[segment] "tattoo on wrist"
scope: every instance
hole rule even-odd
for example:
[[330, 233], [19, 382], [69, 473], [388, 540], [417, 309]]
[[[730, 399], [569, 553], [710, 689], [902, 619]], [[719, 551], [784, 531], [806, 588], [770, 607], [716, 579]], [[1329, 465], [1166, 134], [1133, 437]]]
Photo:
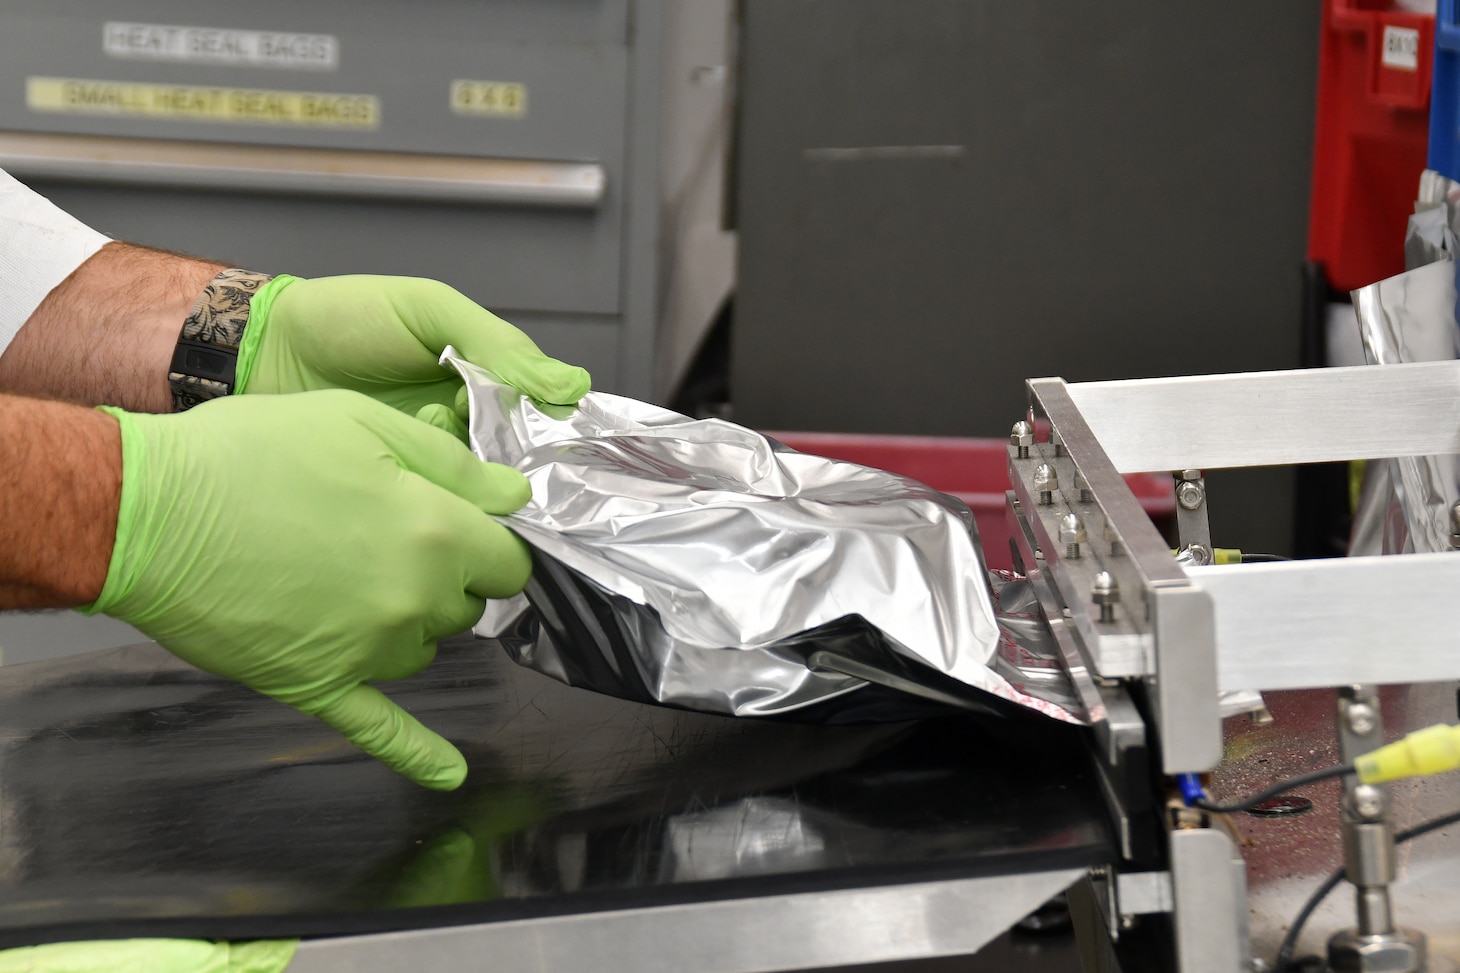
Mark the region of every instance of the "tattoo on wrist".
[[184, 322], [168, 376], [174, 412], [180, 412], [211, 399], [230, 394], [235, 384], [238, 348], [249, 317], [251, 300], [262, 285], [272, 279], [272, 275], [234, 268], [222, 271], [206, 286]]

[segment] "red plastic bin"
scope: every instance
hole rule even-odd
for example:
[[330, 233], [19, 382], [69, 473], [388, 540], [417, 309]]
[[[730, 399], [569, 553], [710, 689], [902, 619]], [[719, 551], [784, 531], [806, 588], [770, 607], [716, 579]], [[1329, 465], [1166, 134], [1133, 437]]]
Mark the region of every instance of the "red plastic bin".
[[1323, 7], [1307, 258], [1324, 263], [1329, 285], [1346, 292], [1404, 271], [1403, 237], [1426, 163], [1434, 39], [1434, 16], [1397, 10], [1382, 0], [1325, 0]]
[[[1010, 532], [1005, 515], [1005, 491], [1009, 490], [1007, 441], [1000, 439], [793, 432], [768, 432], [771, 437], [798, 451], [848, 461], [905, 475], [963, 500], [974, 514], [988, 567], [999, 569], [1011, 569]], [[1125, 477], [1144, 510], [1164, 530], [1175, 515], [1174, 483], [1168, 474], [1136, 474]]]

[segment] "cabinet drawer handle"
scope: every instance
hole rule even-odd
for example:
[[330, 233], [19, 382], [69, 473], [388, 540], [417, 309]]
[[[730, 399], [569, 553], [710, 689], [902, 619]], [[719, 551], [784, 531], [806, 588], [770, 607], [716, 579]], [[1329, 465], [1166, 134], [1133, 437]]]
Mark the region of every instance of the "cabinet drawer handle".
[[388, 200], [587, 209], [598, 208], [606, 189], [603, 166], [591, 163], [227, 144], [89, 136], [0, 132], [0, 168], [19, 178], [273, 194], [296, 194]]

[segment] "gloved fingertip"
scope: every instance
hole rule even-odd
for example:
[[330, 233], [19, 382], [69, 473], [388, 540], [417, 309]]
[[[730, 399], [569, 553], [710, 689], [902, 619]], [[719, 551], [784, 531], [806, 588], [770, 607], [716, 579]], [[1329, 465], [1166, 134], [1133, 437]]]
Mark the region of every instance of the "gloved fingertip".
[[426, 727], [374, 687], [362, 684], [354, 687], [341, 696], [323, 703], [297, 703], [297, 707], [316, 716], [332, 726], [358, 747], [413, 782], [433, 790], [448, 791], [458, 788], [465, 779], [468, 770], [465, 758], [453, 744]]
[[518, 510], [530, 500], [532, 495], [531, 484], [524, 474], [512, 467], [495, 463], [483, 462], [481, 466], [484, 488], [480, 504], [485, 513], [504, 515]]
[[574, 366], [552, 359], [548, 359], [554, 367], [545, 371], [539, 392], [535, 397], [551, 404], [564, 405], [576, 405], [591, 389], [591, 375], [580, 366]]
[[415, 418], [420, 421], [449, 433], [461, 442], [469, 445], [468, 426], [453, 408], [439, 403], [433, 403], [422, 407], [417, 412]]
[[459, 752], [455, 752], [455, 759], [450, 766], [441, 768], [433, 772], [429, 777], [417, 778], [417, 782], [430, 789], [445, 792], [453, 791], [461, 787], [466, 778], [468, 770], [465, 759]]
[[469, 392], [464, 382], [458, 389], [455, 397], [454, 406], [456, 414], [465, 422], [469, 422], [470, 414], [470, 399]]

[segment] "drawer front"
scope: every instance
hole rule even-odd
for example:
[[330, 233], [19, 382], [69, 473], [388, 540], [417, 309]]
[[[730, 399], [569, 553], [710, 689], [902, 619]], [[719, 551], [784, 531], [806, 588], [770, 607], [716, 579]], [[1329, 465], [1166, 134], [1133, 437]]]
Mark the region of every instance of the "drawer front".
[[245, 268], [310, 277], [357, 273], [420, 276], [443, 280], [526, 331], [548, 353], [590, 369], [598, 389], [644, 395], [646, 390], [621, 385], [624, 334], [621, 317], [604, 308], [593, 293], [614, 282], [605, 261], [597, 259], [608, 248], [594, 247], [580, 225], [587, 215], [568, 211], [538, 213], [377, 204], [319, 202], [149, 190], [119, 193], [90, 187], [40, 184], [36, 187], [62, 206], [116, 237], [185, 252], [206, 254]]
[[[627, 0], [442, 0], [430, 3], [262, 0], [247, 5], [149, 0], [99, 5], [87, 0], [7, 0], [0, 29], [0, 164], [102, 231], [117, 237], [307, 276], [348, 272], [415, 274], [445, 279], [490, 307], [602, 315], [620, 311], [628, 68]], [[374, 99], [375, 110], [344, 121], [303, 114], [299, 97], [322, 93]], [[245, 31], [289, 33], [307, 63], [258, 64], [282, 50]], [[239, 92], [255, 92], [255, 108], [273, 119], [215, 118]], [[156, 26], [229, 28], [234, 34], [169, 34]], [[199, 63], [209, 43], [227, 53]], [[135, 54], [153, 40], [163, 53]], [[124, 41], [115, 39], [122, 23], [134, 25]]]
[[122, 189], [30, 180], [32, 186], [69, 212], [112, 237], [232, 262], [241, 266], [308, 277], [347, 273], [399, 274], [443, 279], [488, 307], [583, 313], [613, 313], [619, 308], [619, 246], [616, 229], [591, 210], [534, 210], [514, 207], [470, 207], [173, 191], [151, 188]]
[[[0, 129], [538, 159], [616, 163], [621, 158], [627, 77], [626, 0], [445, 0], [428, 3], [263, 0], [251, 3], [122, 2], [102, 5], [86, 0], [7, 0], [0, 26]], [[277, 37], [301, 37], [296, 58]], [[188, 33], [186, 27], [217, 28], [213, 33]]]

